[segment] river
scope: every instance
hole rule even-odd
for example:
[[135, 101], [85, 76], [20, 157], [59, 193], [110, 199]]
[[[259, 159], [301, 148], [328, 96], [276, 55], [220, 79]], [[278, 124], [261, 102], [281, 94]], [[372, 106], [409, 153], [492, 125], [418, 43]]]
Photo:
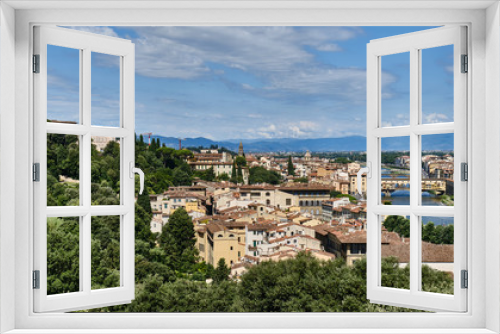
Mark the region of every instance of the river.
[[[407, 190], [397, 190], [392, 193], [390, 198], [389, 196], [386, 200], [391, 200], [392, 205], [409, 205], [410, 196], [410, 192]], [[400, 178], [405, 179], [409, 178], [409, 175], [401, 175], [402, 173], [406, 174], [410, 172], [407, 170], [398, 170], [382, 168], [382, 178]], [[422, 192], [422, 205], [427, 206], [444, 206], [440, 199], [435, 197], [435, 196], [426, 192]], [[430, 221], [437, 225], [444, 225], [453, 224], [453, 217], [424, 217], [422, 218], [424, 225]], [[384, 194], [382, 194], [382, 200], [384, 200]]]

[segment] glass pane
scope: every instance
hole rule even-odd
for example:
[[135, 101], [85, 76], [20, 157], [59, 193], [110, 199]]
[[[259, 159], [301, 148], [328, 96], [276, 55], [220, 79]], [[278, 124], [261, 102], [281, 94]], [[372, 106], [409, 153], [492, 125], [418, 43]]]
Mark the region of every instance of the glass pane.
[[403, 137], [381, 138], [381, 164], [381, 204], [390, 205], [410, 205], [410, 154], [409, 150], [410, 146], [410, 138], [407, 136]]
[[422, 194], [422, 205], [429, 206], [454, 206], [454, 134], [437, 134], [435, 135], [425, 135], [421, 136], [422, 144], [422, 178], [421, 182]]
[[384, 127], [409, 125], [410, 103], [410, 96], [409, 92], [410, 80], [410, 54], [408, 52], [398, 54], [382, 56], [381, 59], [381, 126]]
[[80, 243], [79, 232], [79, 217], [66, 217], [62, 218], [47, 218], [47, 295], [75, 292], [80, 291], [79, 283], [80, 279], [79, 256], [79, 247]]
[[75, 124], [80, 122], [80, 50], [51, 45], [47, 45], [47, 119], [50, 121], [56, 121]]
[[120, 127], [120, 57], [93, 52], [91, 61], [92, 65], [91, 80], [92, 87], [91, 91], [92, 97], [92, 106], [91, 120], [92, 125]]
[[120, 138], [97, 136], [92, 136], [92, 144], [91, 187], [92, 205], [120, 205]]
[[453, 122], [454, 118], [454, 73], [453, 75], [454, 64], [453, 57], [454, 49], [453, 45], [439, 47], [421, 50], [421, 69], [422, 81], [421, 85], [422, 115], [422, 124], [432, 123]]
[[381, 286], [404, 289], [410, 289], [410, 222], [409, 216], [382, 216], [381, 237]]
[[453, 277], [454, 263], [454, 217], [421, 217], [422, 229], [422, 291], [449, 294], [454, 294], [454, 281]]
[[120, 216], [96, 216], [91, 219], [92, 254], [91, 285], [93, 290], [98, 289], [120, 287]]
[[79, 178], [80, 170], [79, 137], [75, 135], [53, 134], [47, 134], [47, 206], [79, 206]]

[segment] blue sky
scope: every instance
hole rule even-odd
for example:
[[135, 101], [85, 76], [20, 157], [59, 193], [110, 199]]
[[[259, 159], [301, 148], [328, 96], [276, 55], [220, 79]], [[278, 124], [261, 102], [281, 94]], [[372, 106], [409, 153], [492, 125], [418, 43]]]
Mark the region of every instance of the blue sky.
[[[426, 29], [428, 27], [79, 27], [78, 29], [132, 40], [136, 46], [136, 131], [174, 137], [206, 137], [214, 140], [268, 138], [315, 138], [366, 135], [366, 44], [371, 40]], [[423, 91], [422, 102], [424, 123], [453, 121], [453, 103], [452, 46], [423, 51]], [[50, 46], [48, 64], [48, 119], [78, 120], [78, 51]], [[382, 121], [384, 125], [403, 125], [408, 123], [409, 57], [405, 54], [382, 57], [383, 81]], [[92, 124], [118, 126], [118, 62], [116, 57], [96, 54], [92, 59]]]

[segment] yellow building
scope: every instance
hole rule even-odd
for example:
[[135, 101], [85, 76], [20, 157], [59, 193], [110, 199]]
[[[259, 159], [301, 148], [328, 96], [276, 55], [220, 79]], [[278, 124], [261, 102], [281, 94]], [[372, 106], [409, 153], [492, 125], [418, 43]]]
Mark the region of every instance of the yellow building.
[[225, 224], [213, 223], [206, 224], [208, 225], [196, 227], [196, 246], [199, 250], [199, 255], [205, 262], [215, 266], [221, 258], [225, 259], [227, 265], [231, 266], [233, 264], [240, 262], [240, 258], [245, 255], [245, 233], [244, 224], [236, 224], [242, 227], [234, 225], [233, 229]]

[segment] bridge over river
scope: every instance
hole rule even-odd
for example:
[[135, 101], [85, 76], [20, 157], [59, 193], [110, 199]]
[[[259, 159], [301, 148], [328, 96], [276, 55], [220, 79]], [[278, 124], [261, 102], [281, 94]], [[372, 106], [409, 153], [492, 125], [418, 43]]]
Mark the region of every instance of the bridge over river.
[[[383, 177], [381, 185], [381, 191], [384, 193], [385, 197], [390, 197], [392, 192], [400, 190], [410, 190], [410, 180], [409, 176], [400, 176], [396, 177], [388, 177], [390, 178]], [[431, 191], [438, 195], [443, 195], [446, 191], [446, 183], [447, 179], [428, 179], [422, 179], [421, 183], [422, 191]]]

